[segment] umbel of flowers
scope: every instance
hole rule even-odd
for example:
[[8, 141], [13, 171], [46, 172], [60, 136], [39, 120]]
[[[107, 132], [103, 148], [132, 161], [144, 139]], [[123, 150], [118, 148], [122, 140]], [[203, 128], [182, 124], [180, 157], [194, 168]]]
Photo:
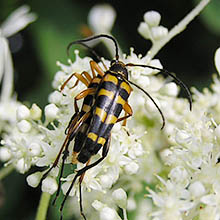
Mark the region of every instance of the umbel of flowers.
[[[140, 220], [150, 219], [157, 220], [166, 220], [219, 219], [220, 213], [220, 172], [219, 168], [220, 148], [220, 107], [219, 103], [220, 97], [220, 82], [217, 76], [213, 75], [213, 82], [210, 89], [205, 89], [201, 92], [192, 87], [193, 101], [193, 110], [189, 112], [189, 105], [186, 99], [177, 97], [180, 89], [174, 82], [168, 82], [162, 77], [156, 76], [156, 72], [149, 68], [129, 67], [130, 80], [143, 87], [153, 98], [164, 114], [166, 121], [166, 127], [161, 131], [161, 117], [153, 103], [140, 91], [135, 88], [128, 102], [133, 108], [134, 114], [125, 127], [118, 123], [113, 127], [111, 138], [111, 145], [107, 158], [97, 166], [87, 171], [82, 183], [84, 198], [83, 204], [85, 213], [89, 213], [91, 219], [122, 219], [117, 212], [119, 208], [123, 210], [123, 219], [128, 219], [127, 211], [135, 211], [135, 219]], [[14, 126], [3, 135], [2, 146], [0, 150], [0, 159], [5, 162], [5, 166], [11, 166], [21, 173], [27, 172], [32, 166], [45, 167], [44, 171], [38, 171], [28, 176], [27, 181], [30, 186], [38, 187], [43, 175], [53, 163], [65, 138], [64, 132], [74, 112], [74, 105], [73, 98], [86, 87], [80, 82], [77, 87], [72, 88], [77, 79], [72, 78], [61, 93], [60, 88], [73, 72], [81, 73], [85, 71], [91, 74], [90, 64], [91, 57], [81, 57], [76, 49], [74, 61], [68, 60], [68, 65], [57, 62], [60, 69], [55, 75], [52, 85], [55, 90], [48, 96], [49, 104], [42, 110], [35, 103], [29, 108], [21, 103], [18, 107]], [[154, 11], [147, 12], [144, 16], [144, 21], [139, 26], [138, 31], [143, 37], [152, 41], [152, 49], [144, 56], [135, 54], [135, 50], [131, 47], [130, 54], [121, 56], [120, 59], [125, 63], [143, 64], [163, 68], [160, 61], [153, 58], [166, 42], [185, 28], [188, 23], [197, 15], [208, 2], [204, 0], [174, 28], [170, 30], [160, 25], [161, 15]], [[93, 24], [105, 13], [112, 16], [111, 19], [106, 19], [107, 25], [103, 32], [110, 33], [115, 17], [115, 12], [111, 7], [106, 5], [103, 7], [99, 6], [92, 9], [89, 16], [89, 23], [95, 33], [99, 33], [103, 30], [95, 28], [97, 24]], [[41, 190], [50, 194], [56, 193], [58, 187], [57, 178], [61, 164], [57, 165], [41, 183]], [[78, 202], [78, 184], [75, 184], [69, 195], [73, 198], [67, 202], [67, 209], [69, 214], [79, 215], [78, 206], [73, 204]], [[76, 173], [72, 172], [62, 178], [62, 192], [66, 193]], [[219, 74], [220, 72], [220, 50], [216, 50], [215, 63]], [[101, 151], [91, 159], [96, 161], [101, 155]], [[65, 163], [71, 164], [72, 151]], [[102, 59], [106, 66], [110, 66], [110, 60]], [[83, 164], [77, 164], [77, 170], [81, 169]], [[71, 152], [74, 142], [68, 147]]]

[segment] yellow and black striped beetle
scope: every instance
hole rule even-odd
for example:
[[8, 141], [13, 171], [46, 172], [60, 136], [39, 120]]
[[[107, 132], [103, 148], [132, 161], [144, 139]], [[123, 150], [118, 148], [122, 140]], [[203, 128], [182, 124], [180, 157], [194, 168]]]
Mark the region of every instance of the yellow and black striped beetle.
[[[111, 61], [109, 70], [103, 64], [106, 70], [104, 72], [99, 65], [94, 61], [90, 61], [90, 64], [93, 77], [92, 77], [86, 72], [80, 73], [73, 73], [62, 86], [61, 91], [73, 76], [77, 77], [76, 87], [79, 81], [80, 81], [88, 87], [78, 94], [74, 99], [75, 113], [71, 119], [65, 133], [66, 133], [66, 138], [55, 161], [50, 169], [45, 173], [43, 178], [45, 178], [52, 169], [56, 167], [61, 156], [63, 153], [60, 175], [59, 179], [63, 176], [63, 171], [64, 163], [69, 153], [68, 147], [70, 142], [75, 139], [72, 162], [73, 164], [79, 162], [86, 164], [82, 169], [78, 170], [71, 184], [61, 205], [61, 220], [62, 218], [62, 211], [66, 200], [75, 182], [79, 177], [80, 207], [80, 212], [84, 219], [86, 218], [83, 212], [82, 203], [81, 184], [86, 171], [100, 163], [107, 155], [110, 144], [111, 135], [111, 131], [115, 123], [122, 121], [126, 124], [126, 119], [132, 115], [132, 109], [128, 102], [128, 98], [132, 91], [131, 85], [135, 86], [151, 99], [161, 115], [163, 122], [162, 129], [165, 124], [165, 119], [159, 107], [150, 95], [142, 88], [128, 79], [128, 72], [127, 67], [137, 66], [145, 68], [146, 67], [156, 70], [167, 76], [171, 76], [174, 80], [177, 83], [185, 89], [191, 110], [192, 106], [192, 101], [191, 94], [185, 84], [174, 75], [166, 70], [147, 65], [129, 63], [125, 64], [119, 60], [118, 46], [116, 40], [111, 36], [105, 34], [101, 34], [92, 37], [72, 42], [68, 46], [68, 50], [74, 44], [80, 44], [91, 50], [92, 53], [101, 61], [100, 57], [95, 52], [95, 51], [84, 43], [99, 38], [106, 38], [112, 40], [115, 46], [115, 59]], [[90, 158], [98, 152], [102, 147], [102, 156], [96, 161], [90, 164]], [[77, 100], [84, 99], [80, 112], [77, 104]], [[59, 180], [59, 185], [54, 203], [59, 193], [61, 184]], [[125, 113], [125, 116], [119, 117], [123, 109]]]

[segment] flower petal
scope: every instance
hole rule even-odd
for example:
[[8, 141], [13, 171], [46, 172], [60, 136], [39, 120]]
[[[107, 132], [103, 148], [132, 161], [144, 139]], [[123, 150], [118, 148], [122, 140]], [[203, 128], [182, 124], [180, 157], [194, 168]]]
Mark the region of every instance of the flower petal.
[[215, 64], [216, 68], [220, 76], [220, 48], [218, 48], [215, 53], [215, 58], [214, 56]]

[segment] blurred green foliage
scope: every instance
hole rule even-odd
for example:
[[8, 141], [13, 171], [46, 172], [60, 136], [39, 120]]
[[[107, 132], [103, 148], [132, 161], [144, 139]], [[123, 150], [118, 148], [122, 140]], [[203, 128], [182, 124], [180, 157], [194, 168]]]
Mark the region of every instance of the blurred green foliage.
[[[208, 29], [216, 35], [220, 36], [220, 2], [219, 0], [212, 0], [211, 4], [209, 4], [201, 15], [202, 20]], [[194, 2], [198, 3], [199, 1], [197, 0]]]

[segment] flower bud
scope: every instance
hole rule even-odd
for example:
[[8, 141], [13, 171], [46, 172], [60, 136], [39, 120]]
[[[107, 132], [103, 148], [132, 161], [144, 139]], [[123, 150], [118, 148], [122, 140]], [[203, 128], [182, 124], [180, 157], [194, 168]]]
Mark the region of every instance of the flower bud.
[[154, 27], [159, 25], [161, 19], [161, 15], [156, 11], [152, 11], [154, 10], [150, 11], [149, 11], [144, 14], [144, 20], [149, 26]]
[[96, 210], [101, 211], [105, 206], [103, 203], [97, 200], [95, 200], [92, 204], [92, 205]]
[[199, 181], [197, 181], [193, 183], [189, 186], [189, 190], [194, 197], [199, 197], [205, 194], [205, 188], [203, 184]]
[[101, 184], [103, 188], [111, 188], [112, 184], [113, 184], [112, 179], [108, 176], [110, 175], [105, 174], [107, 175], [102, 175], [99, 177], [100, 181], [100, 185]]
[[185, 168], [180, 166], [178, 166], [174, 168], [170, 171], [169, 176], [169, 177], [173, 182], [178, 183], [183, 182], [183, 181], [188, 183], [187, 179], [188, 175], [188, 174]]
[[30, 185], [31, 187], [35, 187], [34, 188], [38, 186], [40, 182], [43, 175], [41, 172], [36, 172], [32, 174], [27, 177], [26, 180], [29, 186]]
[[58, 187], [57, 183], [55, 179], [49, 176], [45, 178], [42, 182], [42, 190], [43, 192], [47, 192], [52, 195], [53, 193], [57, 191]]
[[19, 159], [16, 163], [15, 166], [15, 167], [17, 170], [19, 172], [23, 174], [24, 173], [30, 168], [27, 164], [27, 162], [26, 164], [24, 158]]
[[56, 91], [54, 91], [54, 92], [50, 94], [48, 99], [50, 103], [59, 104], [62, 99], [62, 94], [60, 92]]
[[19, 106], [17, 109], [17, 113], [16, 111], [17, 115], [17, 120], [20, 120], [29, 118], [30, 114], [30, 110], [24, 105]]
[[134, 162], [130, 162], [132, 163], [128, 163], [125, 167], [125, 170], [128, 175], [131, 175], [137, 173], [137, 172], [139, 168], [138, 164]]
[[118, 189], [113, 191], [112, 195], [114, 200], [119, 207], [123, 209], [126, 209], [127, 205], [127, 195], [125, 191], [121, 188]]
[[33, 104], [30, 110], [31, 118], [34, 120], [40, 120], [42, 114], [42, 110], [35, 104]]
[[151, 34], [148, 24], [144, 22], [141, 22], [139, 26], [138, 27], [138, 33], [143, 37], [146, 39], [151, 39]]
[[45, 112], [46, 120], [49, 122], [53, 121], [56, 117], [57, 119], [57, 115], [59, 111], [59, 110], [56, 106], [56, 105], [52, 103], [53, 104], [48, 104], [45, 108]]
[[3, 163], [4, 162], [8, 161], [11, 157], [11, 151], [6, 147], [0, 147], [0, 159]]
[[219, 75], [220, 75], [220, 48], [218, 48], [215, 53], [215, 57], [214, 58], [215, 62], [215, 66], [217, 70]]
[[177, 96], [178, 92], [178, 88], [176, 84], [172, 82], [170, 83], [168, 83], [163, 86], [159, 91], [161, 94], [173, 97]]
[[168, 33], [168, 29], [162, 26], [157, 26], [159, 27], [154, 27], [151, 29], [152, 35], [155, 40], [159, 40], [165, 37]]
[[128, 198], [127, 203], [127, 209], [128, 211], [132, 211], [136, 210], [137, 206], [137, 204], [134, 198], [133, 197], [129, 197], [131, 198]]
[[100, 219], [105, 220], [121, 220], [121, 219], [117, 213], [114, 209], [108, 207], [104, 207], [100, 212]]
[[191, 140], [191, 136], [184, 130], [178, 130], [176, 134], [176, 135], [175, 139], [177, 143], [181, 145], [186, 144], [188, 144]]
[[31, 129], [31, 125], [28, 121], [24, 120], [23, 120], [19, 122], [18, 121], [17, 126], [18, 128], [21, 132], [26, 133], [30, 131]]
[[94, 32], [97, 33], [101, 33], [106, 32], [104, 33], [110, 32], [112, 28], [116, 17], [116, 13], [114, 9], [111, 5], [107, 4], [101, 4], [93, 7], [90, 11], [88, 16], [88, 20], [89, 24]]

